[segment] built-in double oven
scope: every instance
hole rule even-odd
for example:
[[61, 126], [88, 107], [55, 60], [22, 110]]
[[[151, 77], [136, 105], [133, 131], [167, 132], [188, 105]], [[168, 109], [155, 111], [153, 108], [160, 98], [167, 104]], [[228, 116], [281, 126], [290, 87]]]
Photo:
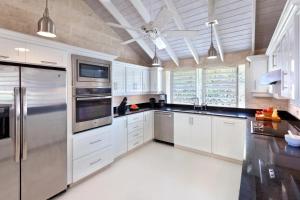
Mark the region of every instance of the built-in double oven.
[[73, 77], [73, 133], [81, 132], [86, 130], [111, 124], [112, 122], [112, 102], [111, 79], [111, 62], [87, 57], [84, 56], [72, 55]]

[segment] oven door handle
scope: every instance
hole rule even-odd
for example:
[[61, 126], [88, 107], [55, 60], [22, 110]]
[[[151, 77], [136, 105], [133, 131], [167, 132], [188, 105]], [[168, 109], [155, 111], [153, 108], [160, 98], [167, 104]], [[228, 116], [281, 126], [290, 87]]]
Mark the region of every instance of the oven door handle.
[[113, 97], [111, 96], [106, 96], [104, 97], [77, 97], [77, 100], [82, 101], [94, 100], [103, 99], [110, 99]]

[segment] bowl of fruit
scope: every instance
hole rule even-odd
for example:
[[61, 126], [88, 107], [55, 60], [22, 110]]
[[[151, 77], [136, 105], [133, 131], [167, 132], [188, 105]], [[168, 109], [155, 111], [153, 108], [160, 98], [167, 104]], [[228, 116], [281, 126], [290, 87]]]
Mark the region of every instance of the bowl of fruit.
[[132, 111], [136, 111], [140, 109], [139, 108], [136, 104], [132, 104], [130, 107], [131, 112]]

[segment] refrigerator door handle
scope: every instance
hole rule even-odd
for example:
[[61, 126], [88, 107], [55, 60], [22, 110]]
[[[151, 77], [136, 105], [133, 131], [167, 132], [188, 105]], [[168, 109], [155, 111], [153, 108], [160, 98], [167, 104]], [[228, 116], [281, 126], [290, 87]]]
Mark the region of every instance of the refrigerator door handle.
[[15, 128], [15, 147], [15, 162], [20, 162], [20, 143], [21, 137], [20, 132], [21, 134], [20, 127], [20, 114], [21, 116], [20, 109], [20, 91], [19, 87], [15, 87], [17, 88], [14, 88], [14, 98], [15, 120], [14, 124]]
[[27, 160], [27, 153], [28, 155], [27, 148], [28, 144], [27, 143], [26, 124], [27, 116], [27, 95], [26, 88], [22, 87], [21, 89], [21, 93], [22, 111], [22, 144], [22, 160]]

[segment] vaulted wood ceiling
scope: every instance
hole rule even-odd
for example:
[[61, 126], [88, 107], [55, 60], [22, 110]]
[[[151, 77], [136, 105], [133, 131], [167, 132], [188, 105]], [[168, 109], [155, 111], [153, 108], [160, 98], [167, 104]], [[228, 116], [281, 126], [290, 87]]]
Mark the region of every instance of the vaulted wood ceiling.
[[[157, 51], [159, 57], [162, 61], [173, 60], [175, 64], [179, 59], [188, 58], [194, 58], [197, 63], [197, 57], [206, 56], [210, 43], [210, 29], [205, 24], [208, 20], [208, 0], [85, 0], [97, 14], [107, 22], [115, 22], [119, 23], [124, 22], [133, 27], [141, 27], [145, 22], [145, 15], [140, 13], [147, 12], [151, 19], [155, 18], [162, 6], [166, 6], [170, 3], [174, 6], [179, 18], [182, 28], [194, 30], [200, 30], [199, 36], [187, 40], [183, 38], [171, 38], [165, 37], [165, 41], [167, 45], [166, 49]], [[248, 50], [252, 50], [254, 42], [253, 41], [253, 12], [253, 0], [216, 0], [215, 15], [219, 23], [217, 29], [222, 51], [226, 53]], [[149, 57], [153, 57], [154, 45], [150, 40], [146, 40], [130, 45], [137, 49], [142, 49]], [[115, 29], [125, 40], [129, 39], [137, 35], [137, 33], [123, 31], [119, 29]], [[179, 29], [178, 21], [173, 17], [166, 26], [170, 29]], [[135, 5], [134, 1], [138, 1], [139, 6]], [[216, 40], [214, 42], [215, 47], [217, 47]], [[103, 7], [107, 10], [103, 13]], [[265, 0], [257, 0], [260, 1], [267, 1]]]

